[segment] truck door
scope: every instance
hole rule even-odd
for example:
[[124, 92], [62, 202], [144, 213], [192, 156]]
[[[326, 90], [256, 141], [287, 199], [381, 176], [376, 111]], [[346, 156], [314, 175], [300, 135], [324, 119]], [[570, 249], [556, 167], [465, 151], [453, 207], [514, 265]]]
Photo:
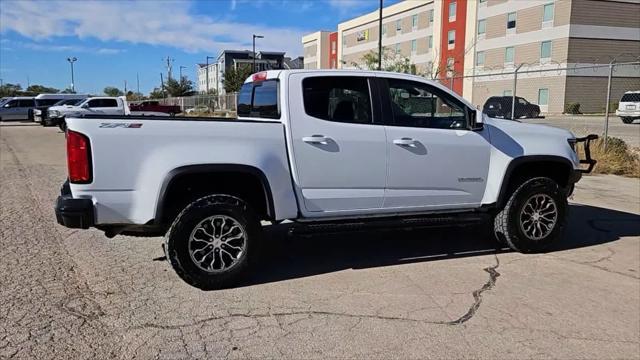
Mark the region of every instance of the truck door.
[[370, 79], [365, 76], [347, 76], [319, 74], [315, 76], [307, 74], [291, 74], [289, 78], [289, 111], [294, 169], [294, 179], [298, 187], [298, 198], [302, 200], [300, 205], [305, 216], [331, 216], [337, 214], [361, 213], [374, 209], [381, 209], [383, 201], [386, 173], [386, 138], [384, 128], [381, 124], [373, 124], [378, 102], [372, 102]]
[[480, 204], [485, 191], [490, 159], [490, 144], [486, 131], [473, 131], [468, 128], [469, 114], [475, 111], [446, 91], [428, 83], [390, 77], [380, 79], [381, 96], [383, 103], [383, 119], [386, 125], [389, 166], [384, 208], [395, 208], [399, 211], [415, 211], [445, 209], [472, 208]]

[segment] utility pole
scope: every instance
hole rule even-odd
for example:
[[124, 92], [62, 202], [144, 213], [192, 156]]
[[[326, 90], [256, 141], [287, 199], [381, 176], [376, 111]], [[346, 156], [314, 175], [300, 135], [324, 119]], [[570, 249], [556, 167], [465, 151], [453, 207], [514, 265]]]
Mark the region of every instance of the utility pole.
[[167, 97], [165, 95], [165, 88], [163, 78], [163, 74], [161, 71], [160, 75], [161, 81], [161, 91], [163, 95], [163, 98]]
[[253, 71], [255, 74], [256, 70], [256, 60], [255, 41], [257, 38], [260, 39], [264, 38], [264, 36], [260, 35], [253, 34], [252, 36], [253, 42], [253, 53], [252, 51], [253, 57]]
[[180, 80], [181, 82], [183, 77], [182, 73], [182, 70], [183, 68], [186, 69], [186, 66], [179, 66], [179, 70]]
[[136, 73], [137, 87], [137, 94], [140, 94], [140, 89], [139, 84], [140, 86], [139, 79], [139, 75], [140, 74]]
[[71, 71], [71, 89], [74, 94], [75, 92], [74, 73], [74, 67], [73, 65], [76, 60], [77, 62], [77, 58], [75, 57], [70, 57], [66, 60], [70, 63]]
[[29, 75], [27, 75], [27, 88], [30, 87], [30, 82]]
[[607, 150], [608, 136], [609, 119], [610, 103], [610, 97], [611, 91], [612, 77], [615, 60], [614, 58], [609, 64], [609, 70], [607, 88], [607, 95], [605, 109], [605, 115], [604, 138], [604, 146], [603, 150]]
[[379, 11], [379, 32], [378, 53], [378, 70], [381, 71], [382, 69], [382, 27], [383, 27], [382, 23], [383, 17], [383, 0], [380, 0]]
[[124, 80], [124, 92], [126, 96], [127, 93], [127, 80]]
[[512, 94], [511, 120], [512, 118], [512, 120], [516, 119], [515, 108], [516, 98], [517, 80], [517, 76], [518, 72], [523, 65], [524, 64], [519, 64], [514, 71], [514, 78]]
[[166, 59], [162, 59], [166, 61], [167, 70], [168, 74], [168, 80], [171, 80], [172, 76], [172, 67], [174, 60], [174, 59], [168, 56], [167, 55]]

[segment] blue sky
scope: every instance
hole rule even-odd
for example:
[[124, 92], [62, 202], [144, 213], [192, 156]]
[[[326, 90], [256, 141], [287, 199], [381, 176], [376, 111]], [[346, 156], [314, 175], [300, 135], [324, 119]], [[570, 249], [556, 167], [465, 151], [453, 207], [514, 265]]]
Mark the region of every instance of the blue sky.
[[[136, 89], [136, 73], [140, 74], [140, 92], [147, 93], [160, 83], [160, 72], [167, 72], [162, 59], [168, 56], [174, 59], [174, 74], [178, 74], [179, 66], [186, 66], [182, 73], [195, 82], [196, 63], [205, 61], [206, 55], [215, 56], [223, 49], [251, 49], [251, 37], [253, 33], [264, 35], [257, 43], [257, 50], [287, 51], [287, 56], [295, 57], [302, 54], [301, 35], [318, 30], [334, 30], [340, 22], [377, 9], [378, 0], [247, 0], [167, 1], [163, 0], [121, 1], [117, 0], [99, 1], [46, 1], [2, 0], [0, 4], [0, 77], [4, 83], [20, 83], [25, 89], [28, 82], [64, 89], [70, 85], [70, 68], [66, 58], [73, 55], [79, 60], [74, 64], [76, 91], [90, 93], [101, 93], [105, 86], [124, 87], [125, 79], [130, 90]], [[385, 6], [400, 1], [385, 0]]]

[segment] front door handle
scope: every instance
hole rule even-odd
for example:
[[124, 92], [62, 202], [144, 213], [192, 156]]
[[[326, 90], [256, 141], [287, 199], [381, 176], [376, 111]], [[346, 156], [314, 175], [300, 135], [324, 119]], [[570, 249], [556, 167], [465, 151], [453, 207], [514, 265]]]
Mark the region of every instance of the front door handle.
[[404, 137], [404, 138], [392, 140], [395, 145], [404, 146], [408, 146], [415, 147], [417, 143], [417, 141], [411, 138]]
[[328, 143], [330, 139], [329, 138], [324, 136], [325, 135], [314, 135], [307, 137], [303, 137], [302, 140], [304, 142], [314, 144], [326, 144]]

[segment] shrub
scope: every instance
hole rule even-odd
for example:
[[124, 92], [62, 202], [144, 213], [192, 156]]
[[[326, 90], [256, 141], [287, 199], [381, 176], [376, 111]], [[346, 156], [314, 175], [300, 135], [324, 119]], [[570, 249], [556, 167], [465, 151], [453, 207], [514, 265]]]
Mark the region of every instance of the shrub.
[[[591, 157], [598, 161], [594, 169], [594, 173], [603, 174], [609, 174], [640, 178], [640, 154], [627, 146], [627, 144], [621, 139], [613, 137], [609, 137], [606, 150], [604, 150], [604, 139], [600, 138], [591, 144]], [[581, 158], [584, 158], [584, 154], [580, 154]]]
[[566, 103], [565, 106], [564, 113], [567, 114], [581, 114], [580, 109], [580, 103]]

